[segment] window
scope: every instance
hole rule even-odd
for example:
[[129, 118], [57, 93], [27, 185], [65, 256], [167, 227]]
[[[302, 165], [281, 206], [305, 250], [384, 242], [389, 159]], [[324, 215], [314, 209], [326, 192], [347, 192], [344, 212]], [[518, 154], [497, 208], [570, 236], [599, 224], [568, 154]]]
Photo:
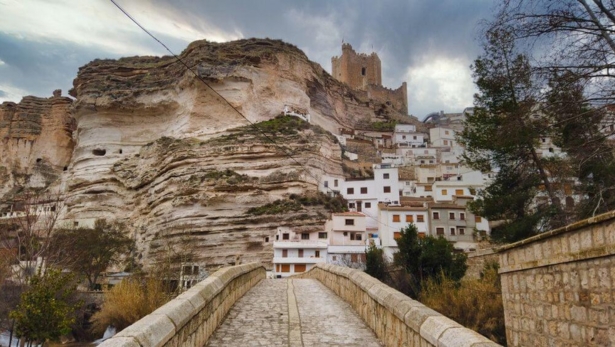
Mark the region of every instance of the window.
[[461, 212], [463, 213], [460, 213], [460, 220], [465, 220], [465, 213]]
[[459, 228], [458, 231], [459, 231], [459, 235], [465, 235], [465, 229], [463, 228]]
[[400, 222], [400, 215], [393, 215], [393, 222]]
[[366, 68], [364, 67], [362, 67], [361, 74], [363, 76], [367, 75], [366, 74]]
[[288, 257], [288, 251], [287, 249], [283, 249], [282, 252], [282, 257], [284, 258]]
[[425, 238], [425, 236], [426, 236], [424, 232], [418, 232], [418, 237], [421, 239]]
[[437, 219], [435, 220], [439, 219], [440, 215], [439, 216], [439, 212], [433, 212], [433, 219]]
[[368, 192], [368, 188], [366, 187], [361, 187], [360, 189], [360, 193], [363, 194], [367, 194]]
[[404, 139], [405, 141], [406, 137], [405, 135], [404, 135], [402, 135], [402, 139]]
[[335, 261], [337, 260], [337, 256], [332, 256], [332, 260]]
[[394, 236], [393, 234], [395, 240], [402, 238], [401, 237], [401, 232], [394, 232]]
[[449, 215], [449, 219], [454, 220], [455, 218], [455, 214], [454, 212], [450, 212]]
[[369, 202], [365, 202], [365, 208], [371, 208], [371, 203]]
[[554, 150], [553, 148], [549, 148], [548, 150], [551, 154], [552, 152], [553, 154]]
[[417, 136], [413, 136], [413, 140], [417, 140]]
[[463, 193], [463, 189], [456, 189], [455, 191], [455, 195], [463, 195], [464, 191]]
[[269, 241], [269, 237], [265, 237], [264, 240], [265, 243], [268, 243]]
[[385, 186], [383, 189], [384, 193], [390, 193], [391, 191], [391, 187], [389, 186]]
[[302, 249], [298, 249], [298, 256], [299, 258], [303, 258], [304, 252], [304, 250]]
[[338, 181], [336, 178], [334, 181], [334, 187], [338, 187]]
[[315, 258], [320, 258], [320, 250], [315, 250]]
[[425, 190], [427, 193], [427, 191], [431, 192], [432, 190], [432, 186], [425, 186]]
[[475, 216], [475, 223], [479, 223], [482, 222], [482, 218], [479, 216]]
[[437, 227], [436, 230], [436, 234], [439, 235], [444, 235], [444, 228], [442, 227]]
[[417, 222], [424, 222], [424, 216], [422, 215], [417, 215]]
[[328, 188], [328, 181], [324, 181], [324, 187], [327, 188]]
[[354, 226], [354, 219], [345, 219], [345, 225], [350, 226]]
[[447, 189], [442, 189], [442, 195], [446, 196], [447, 194], [448, 196], [448, 192]]
[[362, 239], [362, 234], [358, 233], [353, 233], [350, 235], [350, 239], [354, 241], [361, 241]]
[[452, 227], [450, 229], [450, 235], [455, 235], [455, 229], [456, 228]]
[[304, 240], [309, 240], [310, 238], [310, 237], [309, 233], [302, 233], [301, 235], [301, 239]]
[[445, 135], [449, 135], [449, 131], [447, 129], [445, 132]]
[[279, 239], [279, 235], [276, 235], [276, 241], [280, 240]]
[[301, 273], [306, 271], [306, 264], [295, 264], [294, 267], [294, 272], [297, 273]]
[[351, 254], [351, 262], [354, 263], [358, 262], [358, 255], [356, 254]]
[[327, 239], [328, 237], [328, 236], [327, 232], [319, 232], [318, 234], [318, 238], [321, 239]]
[[290, 272], [290, 264], [282, 264], [281, 267], [281, 271], [282, 273], [286, 273]]
[[282, 239], [285, 240], [289, 240], [289, 233], [283, 233], [282, 235]]
[[406, 215], [405, 217], [405, 221], [408, 223], [412, 223], [414, 222], [413, 217], [413, 215]]
[[354, 194], [354, 188], [347, 188], [347, 194]]
[[349, 203], [348, 206], [350, 209], [354, 209], [355, 207], [355, 203]]
[[545, 140], [547, 139], [543, 138], [540, 140], [544, 143], [547, 141]]
[[448, 142], [449, 141], [445, 140], [443, 141], [445, 146], [448, 145]]
[[383, 175], [383, 179], [389, 179], [390, 178], [390, 174], [388, 173], [384, 173]]

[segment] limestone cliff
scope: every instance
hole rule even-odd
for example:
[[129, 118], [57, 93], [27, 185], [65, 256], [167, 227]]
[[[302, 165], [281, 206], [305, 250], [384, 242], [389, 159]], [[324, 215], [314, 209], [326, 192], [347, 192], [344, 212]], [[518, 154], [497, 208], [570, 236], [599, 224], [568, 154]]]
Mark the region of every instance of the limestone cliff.
[[[80, 69], [70, 94], [76, 98], [68, 112], [76, 120], [75, 145], [69, 157], [42, 153], [40, 157], [54, 167], [67, 167], [63, 182], [67, 211], [64, 220], [73, 223], [87, 223], [97, 218], [125, 220], [139, 242], [139, 255], [146, 265], [183, 253], [194, 253], [195, 260], [211, 267], [218, 267], [235, 261], [236, 256], [241, 255], [243, 261], [271, 262], [273, 237], [277, 226], [321, 229], [331, 202], [315, 194], [317, 181], [324, 172], [342, 174], [340, 148], [330, 133], [379, 120], [408, 118], [386, 105], [366, 99], [332, 77], [297, 48], [281, 41], [250, 39], [227, 43], [193, 42], [179, 57], [214, 89], [216, 93], [173, 57], [134, 57], [115, 60], [95, 60]], [[285, 105], [300, 112], [311, 114], [311, 124], [290, 117], [278, 117]], [[36, 164], [31, 155], [18, 163], [29, 173]], [[1, 120], [13, 119], [4, 108]], [[32, 98], [38, 102], [60, 102], [55, 100]]]
[[0, 106], [0, 197], [11, 197], [11, 193], [23, 186], [43, 188], [59, 183], [58, 179], [70, 162], [74, 146], [72, 132], [75, 125], [69, 109], [73, 99], [61, 96], [61, 92], [57, 90], [51, 98], [42, 98], [30, 96], [24, 98], [20, 103], [4, 102]]

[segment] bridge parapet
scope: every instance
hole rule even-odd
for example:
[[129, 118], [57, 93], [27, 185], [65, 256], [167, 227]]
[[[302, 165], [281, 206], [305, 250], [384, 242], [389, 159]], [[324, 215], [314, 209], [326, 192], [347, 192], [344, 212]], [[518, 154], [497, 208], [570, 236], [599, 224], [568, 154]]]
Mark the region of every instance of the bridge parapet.
[[266, 277], [266, 270], [261, 264], [255, 263], [222, 268], [190, 289], [101, 344], [99, 347], [124, 347], [203, 346], [215, 330], [222, 322], [227, 313], [236, 301], [254, 286]]
[[386, 346], [409, 346], [468, 347], [492, 347], [501, 346], [474, 331], [465, 327], [401, 293], [361, 271], [328, 264], [317, 264], [309, 271], [297, 277], [317, 279], [351, 305], [360, 316]]

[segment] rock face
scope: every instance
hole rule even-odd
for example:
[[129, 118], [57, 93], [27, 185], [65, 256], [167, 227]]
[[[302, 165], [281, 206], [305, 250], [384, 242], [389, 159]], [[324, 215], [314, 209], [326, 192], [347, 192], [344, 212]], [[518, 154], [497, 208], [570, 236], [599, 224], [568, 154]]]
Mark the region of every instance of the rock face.
[[75, 126], [75, 122], [70, 113], [72, 99], [62, 96], [58, 89], [51, 98], [42, 98], [30, 96], [24, 98], [20, 103], [4, 102], [0, 106], [0, 197], [9, 195], [20, 186], [41, 187], [49, 187], [56, 183], [66, 167], [69, 165], [74, 147], [72, 132]]
[[[16, 141], [12, 148], [4, 143], [0, 153], [10, 153], [11, 170], [18, 167], [24, 172], [33, 173], [39, 156], [57, 172], [67, 165], [62, 182], [67, 210], [63, 220], [81, 225], [97, 218], [124, 220], [138, 240], [140, 258], [146, 265], [185, 256], [213, 268], [235, 262], [238, 255], [245, 261], [271, 262], [273, 236], [278, 226], [321, 229], [327, 216], [326, 201], [315, 195], [318, 178], [324, 173], [341, 174], [341, 149], [329, 132], [383, 119], [409, 119], [386, 105], [367, 100], [333, 78], [297, 48], [280, 41], [251, 39], [226, 43], [194, 42], [179, 56], [192, 71], [172, 57], [135, 57], [116, 60], [95, 60], [80, 69], [70, 94], [76, 99], [69, 111], [70, 99], [58, 97], [47, 99], [25, 97], [20, 105], [2, 105], [0, 131]], [[28, 111], [16, 122], [14, 108], [31, 104], [62, 116], [46, 125], [44, 116], [28, 116]], [[59, 146], [47, 146], [39, 150], [14, 149], [35, 136], [41, 144], [50, 136], [58, 140]], [[311, 124], [289, 117], [278, 117], [285, 106], [311, 115]], [[45, 135], [29, 124], [36, 121], [55, 130]], [[70, 141], [71, 117], [76, 120], [75, 145]], [[269, 210], [264, 206], [282, 199]]]

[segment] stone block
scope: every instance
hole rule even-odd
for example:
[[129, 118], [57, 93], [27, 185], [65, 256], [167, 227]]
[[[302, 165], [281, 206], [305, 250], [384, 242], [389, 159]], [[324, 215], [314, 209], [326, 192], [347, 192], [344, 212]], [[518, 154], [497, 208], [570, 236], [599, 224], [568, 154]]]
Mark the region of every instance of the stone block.
[[419, 306], [418, 305], [411, 308], [405, 316], [404, 319], [405, 324], [413, 330], [418, 333], [420, 333], [420, 328], [427, 318], [437, 316], [442, 316], [438, 312], [423, 305]]
[[133, 337], [121, 337], [116, 335], [116, 336], [106, 340], [99, 345], [97, 346], [104, 347], [141, 347], [137, 340]]
[[498, 345], [489, 340], [485, 337], [469, 329], [465, 328], [450, 328], [443, 332], [441, 336], [438, 340], [438, 344], [435, 346], [442, 347], [463, 347], [474, 346], [478, 343], [490, 343], [496, 346]]
[[165, 344], [176, 332], [173, 322], [166, 315], [148, 315], [120, 332], [115, 337], [131, 337], [136, 339], [142, 347], [159, 347]]
[[177, 330], [184, 326], [187, 322], [195, 316], [198, 312], [189, 300], [175, 298], [161, 307], [152, 312], [151, 315], [164, 315], [168, 317], [174, 324]]
[[434, 346], [438, 346], [438, 340], [446, 330], [453, 328], [463, 328], [461, 325], [452, 320], [441, 315], [436, 316], [432, 316], [427, 318], [420, 327], [420, 333], [421, 337], [434, 345]]
[[206, 304], [206, 302], [204, 298], [201, 294], [200, 292], [201, 288], [192, 287], [192, 288], [176, 297], [176, 299], [184, 300], [188, 300], [192, 304], [196, 311], [200, 311]]

